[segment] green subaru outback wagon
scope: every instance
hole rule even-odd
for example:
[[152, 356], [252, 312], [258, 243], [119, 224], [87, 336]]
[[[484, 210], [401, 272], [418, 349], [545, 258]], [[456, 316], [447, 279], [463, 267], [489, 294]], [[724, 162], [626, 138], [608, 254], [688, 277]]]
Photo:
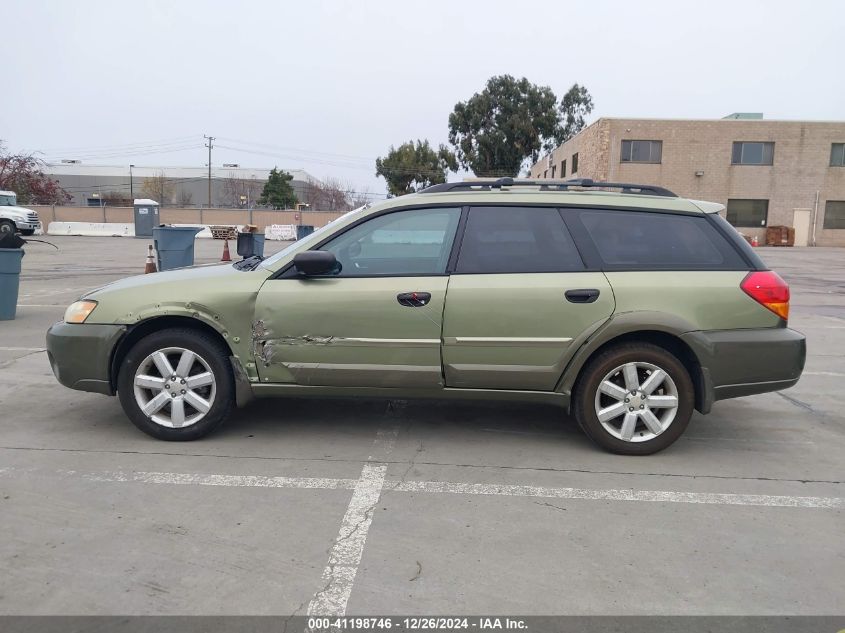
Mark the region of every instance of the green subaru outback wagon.
[[669, 446], [685, 431], [694, 410], [708, 414], [715, 401], [787, 388], [798, 382], [805, 360], [805, 337], [787, 327], [789, 289], [719, 214], [723, 205], [684, 199], [656, 186], [591, 182], [507, 179], [438, 184], [421, 192], [355, 210], [265, 260], [255, 257], [237, 263], [195, 267], [124, 279], [84, 295], [47, 334], [48, 355], [57, 380], [71, 388], [118, 396], [128, 417], [141, 430], [162, 440], [194, 440], [216, 429], [233, 410], [254, 398], [278, 396], [501, 399], [555, 403], [572, 415], [595, 444], [619, 454], [649, 454]]

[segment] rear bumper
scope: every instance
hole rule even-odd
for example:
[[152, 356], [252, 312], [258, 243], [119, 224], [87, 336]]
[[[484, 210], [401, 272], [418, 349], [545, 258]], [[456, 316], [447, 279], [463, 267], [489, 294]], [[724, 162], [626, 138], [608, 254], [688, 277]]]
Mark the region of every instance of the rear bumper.
[[72, 389], [114, 395], [110, 377], [111, 358], [116, 345], [126, 330], [125, 326], [93, 324], [70, 324], [59, 322], [50, 327], [47, 333], [46, 342], [48, 357], [54, 374], [60, 383]]
[[785, 389], [795, 385], [799, 380], [804, 367], [806, 354], [806, 340], [803, 334], [788, 328], [749, 329], [689, 332], [681, 337], [696, 354], [701, 366], [704, 395], [702, 406], [706, 410], [715, 401]]

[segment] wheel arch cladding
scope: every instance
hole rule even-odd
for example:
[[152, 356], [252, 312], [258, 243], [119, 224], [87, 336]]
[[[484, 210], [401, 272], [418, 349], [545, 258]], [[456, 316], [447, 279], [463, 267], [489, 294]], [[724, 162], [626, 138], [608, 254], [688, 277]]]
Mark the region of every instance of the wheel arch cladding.
[[609, 348], [626, 343], [649, 343], [665, 349], [676, 357], [683, 364], [690, 376], [695, 392], [694, 396], [695, 408], [702, 413], [709, 412], [712, 402], [712, 389], [708, 388], [708, 378], [698, 358], [691, 348], [678, 336], [673, 333], [661, 330], [642, 329], [629, 331], [617, 335], [599, 344], [581, 359], [576, 360], [577, 367], [570, 367], [567, 371], [568, 378], [564, 379], [562, 387], [573, 394], [577, 389], [585, 368], [591, 360]]
[[[113, 351], [110, 368], [110, 384], [114, 393], [117, 389], [117, 377], [122, 363], [130, 349], [139, 341], [147, 335], [166, 329], [175, 328], [189, 329], [210, 335], [226, 349], [230, 358], [233, 354], [231, 347], [225, 337], [216, 329], [207, 323], [192, 317], [168, 315], [150, 318], [131, 326], [127, 333], [121, 339]], [[237, 377], [237, 368], [233, 368]]]

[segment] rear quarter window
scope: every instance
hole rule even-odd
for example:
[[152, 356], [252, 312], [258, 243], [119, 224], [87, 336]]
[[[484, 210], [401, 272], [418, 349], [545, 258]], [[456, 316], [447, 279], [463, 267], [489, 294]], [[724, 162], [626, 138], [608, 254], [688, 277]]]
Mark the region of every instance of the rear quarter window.
[[703, 215], [677, 215], [659, 212], [612, 210], [581, 210], [579, 219], [607, 269], [618, 270], [746, 270], [748, 265], [732, 246], [710, 223]]

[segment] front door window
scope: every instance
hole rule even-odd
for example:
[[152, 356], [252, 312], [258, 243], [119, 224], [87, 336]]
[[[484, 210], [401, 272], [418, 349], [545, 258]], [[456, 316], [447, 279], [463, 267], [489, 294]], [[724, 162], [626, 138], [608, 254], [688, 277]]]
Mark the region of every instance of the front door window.
[[376, 217], [350, 229], [324, 245], [319, 249], [332, 252], [340, 265], [336, 274], [341, 277], [382, 276], [416, 276], [444, 274], [461, 212], [459, 208], [439, 208], [435, 209], [418, 209], [396, 212]]

